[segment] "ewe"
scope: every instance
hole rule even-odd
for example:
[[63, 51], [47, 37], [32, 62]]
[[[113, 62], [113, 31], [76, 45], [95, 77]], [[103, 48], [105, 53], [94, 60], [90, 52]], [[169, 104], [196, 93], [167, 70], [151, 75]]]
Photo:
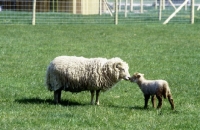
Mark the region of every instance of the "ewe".
[[87, 90], [91, 92], [91, 104], [93, 104], [94, 95], [96, 90], [96, 99], [95, 104], [99, 105], [99, 94], [101, 90], [104, 91], [108, 90], [110, 88], [122, 79], [129, 80], [130, 75], [128, 71], [129, 68], [127, 63], [123, 61], [119, 58], [105, 59], [107, 58], [88, 58], [72, 56], [59, 56], [54, 59], [50, 64], [47, 69], [46, 78], [46, 83], [48, 90], [53, 91], [54, 91], [54, 99], [55, 103], [60, 103], [61, 97], [61, 92], [62, 90], [66, 91], [75, 92], [87, 91]]
[[149, 98], [151, 97], [152, 104], [155, 109], [155, 96], [156, 96], [158, 100], [158, 104], [157, 108], [161, 108], [162, 106], [162, 95], [165, 99], [167, 97], [169, 102], [171, 106], [171, 109], [174, 110], [174, 104], [168, 83], [164, 80], [147, 80], [144, 78], [144, 74], [138, 73], [136, 73], [131, 77], [128, 79], [132, 82], [136, 82], [140, 88], [144, 95], [145, 99], [145, 103], [144, 108], [147, 108]]

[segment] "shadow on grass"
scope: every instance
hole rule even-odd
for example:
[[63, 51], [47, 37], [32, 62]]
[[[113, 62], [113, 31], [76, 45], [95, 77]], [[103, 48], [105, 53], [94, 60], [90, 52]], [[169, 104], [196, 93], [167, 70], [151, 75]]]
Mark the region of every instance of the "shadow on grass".
[[114, 105], [110, 105], [107, 107], [120, 108], [124, 108], [132, 110], [146, 110], [142, 107], [138, 106], [118, 106]]
[[[52, 99], [43, 99], [36, 97], [34, 98], [28, 98], [16, 99], [15, 102], [22, 104], [43, 104], [56, 105]], [[66, 100], [61, 100], [61, 103], [58, 105], [67, 106], [85, 106], [89, 104], [83, 104], [79, 102]], [[133, 107], [129, 106], [120, 106], [112, 105], [104, 106], [100, 105], [101, 107], [105, 107], [120, 108], [124, 108], [132, 110], [146, 110], [144, 109], [142, 108], [144, 107], [136, 106]]]
[[[33, 98], [25, 98], [21, 99], [16, 99], [15, 102], [17, 102], [21, 104], [45, 104], [56, 105], [52, 99], [47, 99]], [[86, 104], [81, 104], [81, 103], [74, 101], [64, 100], [63, 99], [59, 105], [66, 106], [82, 106]]]
[[130, 109], [139, 110], [145, 110], [144, 107], [140, 106], [133, 106], [135, 107], [130, 107]]

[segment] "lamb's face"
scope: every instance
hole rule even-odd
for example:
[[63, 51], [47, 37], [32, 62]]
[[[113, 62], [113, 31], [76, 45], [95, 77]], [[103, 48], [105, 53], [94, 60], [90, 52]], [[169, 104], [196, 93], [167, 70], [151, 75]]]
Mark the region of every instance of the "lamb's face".
[[128, 79], [132, 82], [133, 82], [137, 83], [140, 79], [140, 78], [144, 77], [144, 74], [138, 73], [134, 73], [134, 75]]
[[120, 64], [119, 64], [116, 66], [118, 70], [119, 74], [119, 79], [129, 80], [130, 76], [128, 69], [129, 69], [128, 64], [124, 63]]

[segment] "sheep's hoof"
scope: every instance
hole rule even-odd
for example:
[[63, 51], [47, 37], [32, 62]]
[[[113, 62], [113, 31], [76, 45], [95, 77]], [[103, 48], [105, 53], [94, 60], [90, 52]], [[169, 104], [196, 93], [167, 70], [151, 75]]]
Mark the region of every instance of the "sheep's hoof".
[[145, 106], [144, 105], [144, 109], [147, 109], [149, 107]]
[[96, 103], [92, 102], [89, 104], [94, 105], [99, 105], [99, 102], [94, 102]]
[[54, 104], [57, 105], [61, 104], [61, 102], [59, 101], [54, 101]]
[[99, 102], [96, 102], [95, 105], [99, 106], [100, 105]]

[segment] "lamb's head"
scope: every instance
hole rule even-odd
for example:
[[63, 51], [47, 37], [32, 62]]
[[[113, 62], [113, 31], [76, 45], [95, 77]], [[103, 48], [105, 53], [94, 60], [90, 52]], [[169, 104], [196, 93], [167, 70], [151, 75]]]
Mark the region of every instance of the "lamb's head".
[[127, 63], [125, 62], [117, 62], [115, 63], [114, 63], [113, 67], [118, 74], [118, 79], [121, 80], [119, 79], [129, 80], [130, 76], [129, 71], [129, 67]]
[[130, 81], [133, 82], [137, 83], [144, 79], [144, 74], [142, 74], [137, 72], [135, 73], [134, 73], [132, 77], [129, 78]]

